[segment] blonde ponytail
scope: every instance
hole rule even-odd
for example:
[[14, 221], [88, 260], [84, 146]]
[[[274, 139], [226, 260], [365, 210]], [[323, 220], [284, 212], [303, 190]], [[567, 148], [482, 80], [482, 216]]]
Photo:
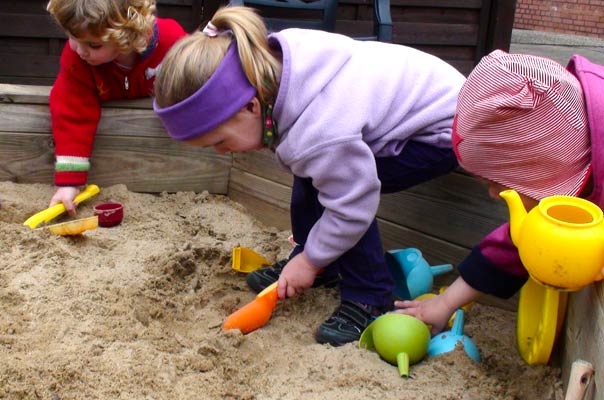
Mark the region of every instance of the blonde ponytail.
[[244, 72], [251, 85], [256, 89], [258, 97], [263, 104], [273, 103], [278, 91], [281, 67], [280, 61], [271, 53], [268, 43], [266, 27], [260, 16], [248, 7], [224, 7], [218, 10], [210, 22], [216, 34], [210, 35], [198, 32], [180, 40], [165, 56], [161, 70], [155, 81], [155, 93], [157, 106], [164, 108], [180, 102], [191, 96], [208, 81], [224, 57], [231, 42], [236, 41], [239, 57]]

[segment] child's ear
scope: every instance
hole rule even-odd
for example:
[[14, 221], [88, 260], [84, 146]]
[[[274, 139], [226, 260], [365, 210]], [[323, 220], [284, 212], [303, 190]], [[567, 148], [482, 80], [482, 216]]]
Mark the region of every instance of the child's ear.
[[255, 115], [261, 116], [262, 114], [262, 107], [260, 101], [258, 97], [254, 97], [245, 105], [245, 109]]

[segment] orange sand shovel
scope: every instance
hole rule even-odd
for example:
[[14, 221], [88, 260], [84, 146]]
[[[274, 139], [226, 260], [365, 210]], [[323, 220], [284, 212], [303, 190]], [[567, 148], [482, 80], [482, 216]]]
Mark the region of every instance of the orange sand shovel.
[[265, 325], [269, 320], [276, 305], [278, 299], [277, 290], [277, 282], [274, 282], [257, 295], [255, 299], [240, 309], [228, 316], [223, 325], [223, 330], [238, 329], [244, 334], [251, 332]]

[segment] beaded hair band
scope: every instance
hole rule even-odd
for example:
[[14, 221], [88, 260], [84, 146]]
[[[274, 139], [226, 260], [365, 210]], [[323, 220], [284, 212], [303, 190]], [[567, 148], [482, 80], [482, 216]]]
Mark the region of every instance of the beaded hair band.
[[263, 123], [264, 121], [263, 130], [263, 145], [271, 150], [274, 149], [275, 141], [277, 137], [277, 129], [278, 129], [276, 121], [275, 122], [272, 115], [273, 111], [272, 103], [262, 107], [263, 115]]

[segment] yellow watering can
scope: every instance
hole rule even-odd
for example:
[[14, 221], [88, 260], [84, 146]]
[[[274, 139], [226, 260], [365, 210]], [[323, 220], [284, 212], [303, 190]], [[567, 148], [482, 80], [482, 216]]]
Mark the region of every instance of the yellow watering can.
[[510, 233], [513, 242], [518, 249], [521, 261], [532, 278], [542, 284], [561, 290], [576, 291], [595, 281], [603, 279], [602, 272], [604, 265], [604, 218], [602, 210], [588, 200], [570, 196], [552, 196], [544, 198], [531, 210], [527, 213], [519, 195], [513, 190], [505, 190], [499, 194], [507, 203], [510, 215]]

